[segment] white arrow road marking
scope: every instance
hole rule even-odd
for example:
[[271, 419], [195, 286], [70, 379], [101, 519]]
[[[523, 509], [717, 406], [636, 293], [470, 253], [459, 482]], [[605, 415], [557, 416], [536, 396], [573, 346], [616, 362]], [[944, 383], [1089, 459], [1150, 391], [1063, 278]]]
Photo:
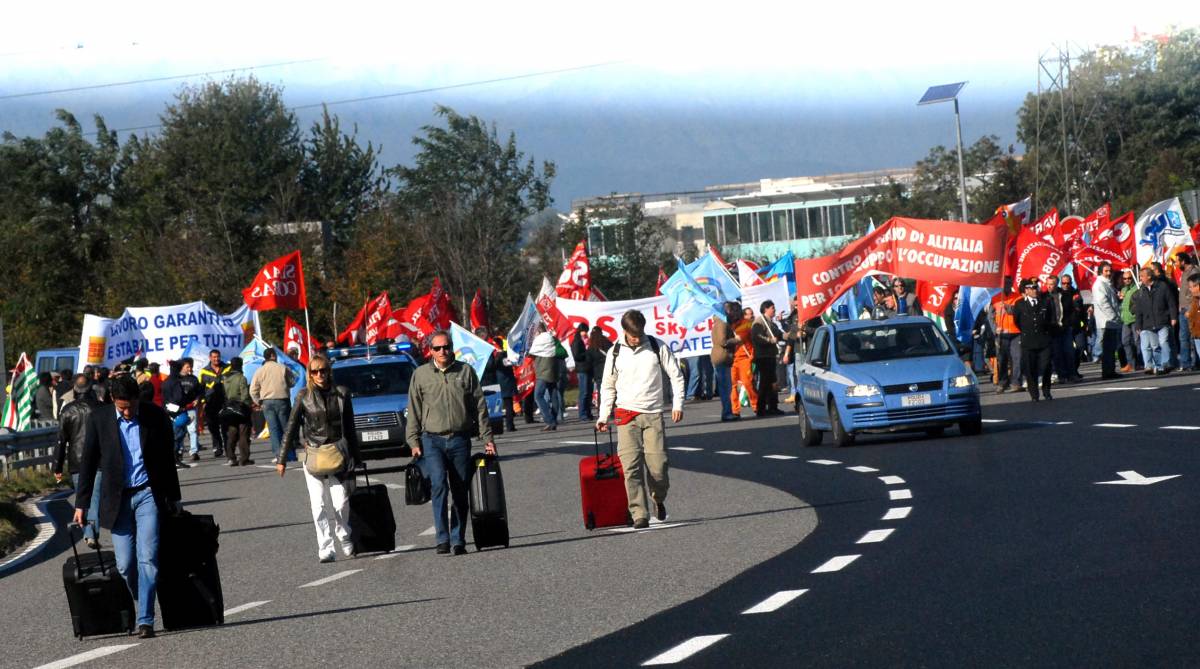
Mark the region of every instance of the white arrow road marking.
[[1182, 475], [1169, 475], [1153, 477], [1146, 477], [1134, 471], [1129, 471], [1120, 471], [1116, 474], [1121, 477], [1121, 480], [1095, 482], [1096, 484], [1119, 485], [1139, 485], [1144, 486], [1179, 477]]
[[717, 454], [732, 455], [747, 455], [751, 453], [744, 451], [728, 450], [723, 450], [721, 451], [716, 451]]
[[831, 465], [836, 465], [843, 464], [839, 461], [828, 460], [822, 459], [815, 460], [809, 460], [808, 462], [813, 464], [824, 465], [828, 466]]
[[1194, 430], [1200, 430], [1200, 426], [1180, 425], [1166, 425], [1168, 426], [1163, 426], [1159, 429], [1170, 430], [1185, 430], [1189, 431]]
[[694, 637], [644, 662], [641, 666], [652, 666], [678, 663], [707, 648], [729, 636], [728, 634], [718, 634], [714, 635], [705, 635]]
[[113, 654], [140, 645], [139, 644], [130, 644], [107, 646], [101, 647], [60, 660], [37, 667], [34, 669], [63, 669]]
[[742, 615], [767, 613], [775, 611], [807, 592], [807, 589], [800, 589], [796, 590], [787, 590], [778, 592], [752, 607], [742, 612]]
[[904, 484], [905, 480], [898, 476], [881, 476], [877, 478], [882, 482], [887, 485], [891, 485]]
[[436, 535], [436, 526], [432, 526], [427, 529], [421, 532], [418, 536], [432, 536]]
[[884, 529], [872, 530], [868, 532], [856, 542], [856, 544], [877, 543], [884, 541], [895, 529]]
[[907, 518], [913, 507], [897, 507], [895, 508], [890, 508], [880, 520], [895, 520]]
[[889, 500], [896, 500], [911, 499], [913, 496], [911, 490], [907, 489], [899, 489], [895, 490], [889, 490]]
[[851, 466], [846, 469], [853, 471], [863, 473], [869, 473], [878, 472], [879, 470], [871, 467], [863, 466]]
[[784, 460], [788, 460], [797, 459], [797, 456], [783, 455], [774, 454], [762, 456], [767, 459]]
[[1134, 424], [1112, 423], [1099, 423], [1093, 425], [1094, 427], [1115, 428], [1123, 428], [1134, 427]]
[[223, 614], [227, 617], [268, 603], [272, 600], [266, 600], [264, 601], [259, 601], [249, 602], [245, 604], [228, 609]]
[[391, 552], [379, 556], [374, 559], [379, 560], [390, 559], [393, 558], [398, 557], [404, 552], [409, 551], [415, 548], [415, 545], [404, 545], [402, 546], [398, 546]]
[[349, 576], [362, 571], [361, 569], [353, 569], [340, 572], [297, 587], [304, 588], [315, 587], [329, 583]]
[[834, 572], [839, 571], [858, 559], [862, 555], [846, 555], [834, 557], [812, 571], [812, 574]]
[[669, 447], [669, 450], [674, 450], [688, 452], [695, 452], [704, 450], [702, 448], [692, 447]]

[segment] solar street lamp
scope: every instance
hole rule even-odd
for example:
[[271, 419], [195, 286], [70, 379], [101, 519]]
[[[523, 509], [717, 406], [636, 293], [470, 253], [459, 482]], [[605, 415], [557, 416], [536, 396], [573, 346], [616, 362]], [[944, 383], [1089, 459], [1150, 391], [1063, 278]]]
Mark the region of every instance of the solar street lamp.
[[963, 157], [961, 125], [957, 96], [961, 90], [968, 82], [964, 82], [940, 85], [930, 87], [918, 102], [918, 106], [949, 101], [953, 101], [956, 125], [958, 157], [958, 166], [960, 185], [960, 195], [962, 222], [968, 222], [967, 203]]

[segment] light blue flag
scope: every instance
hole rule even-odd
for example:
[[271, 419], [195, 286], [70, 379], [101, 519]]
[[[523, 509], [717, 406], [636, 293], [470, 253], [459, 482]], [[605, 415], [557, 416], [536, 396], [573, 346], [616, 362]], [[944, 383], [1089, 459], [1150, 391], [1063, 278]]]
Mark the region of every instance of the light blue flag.
[[275, 348], [278, 362], [284, 365], [294, 373], [296, 382], [289, 392], [293, 403], [299, 391], [307, 385], [307, 372], [304, 365], [290, 357], [277, 347], [272, 347], [257, 336], [238, 353], [243, 362], [243, 371], [248, 383], [252, 383], [254, 374], [260, 369], [264, 361], [263, 354], [267, 348]]
[[508, 346], [510, 357], [514, 362], [519, 361], [526, 354], [533, 339], [536, 326], [541, 322], [532, 297], [527, 294], [524, 306], [519, 317], [508, 333]]
[[476, 336], [470, 331], [456, 323], [451, 322], [450, 332], [452, 344], [456, 359], [472, 367], [481, 380], [491, 356], [497, 351], [492, 344]]
[[775, 277], [784, 277], [788, 284], [789, 294], [794, 295], [796, 291], [795, 268], [795, 259], [792, 251], [787, 251], [784, 255], [771, 264], [759, 270], [759, 274], [766, 280]]
[[966, 344], [971, 342], [972, 336], [971, 332], [974, 326], [976, 316], [987, 306], [995, 295], [1000, 292], [998, 288], [984, 288], [968, 286], [961, 286], [959, 290], [959, 305], [955, 315], [956, 336], [961, 343]]
[[[695, 261], [686, 265], [677, 259], [678, 264], [681, 269], [685, 269], [689, 277], [715, 299], [721, 302], [728, 301], [738, 301], [741, 297], [741, 290], [728, 272], [710, 253], [706, 253]], [[660, 289], [663, 295], [667, 295], [668, 291], [678, 284], [687, 283], [680, 272], [676, 272], [666, 281]]]
[[697, 282], [688, 271], [682, 260], [677, 259], [678, 270], [672, 277], [676, 281], [666, 281], [662, 287], [662, 294], [668, 298], [670, 311], [675, 320], [682, 326], [689, 329], [706, 322], [713, 317], [725, 320], [723, 309], [723, 300], [714, 295], [711, 291]]

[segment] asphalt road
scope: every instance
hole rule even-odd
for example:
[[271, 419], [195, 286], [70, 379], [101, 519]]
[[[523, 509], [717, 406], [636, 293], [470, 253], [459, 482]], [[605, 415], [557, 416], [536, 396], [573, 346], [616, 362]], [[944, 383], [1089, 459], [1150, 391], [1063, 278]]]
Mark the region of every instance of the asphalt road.
[[[1195, 452], [1200, 374], [1151, 379], [1140, 375], [1115, 382], [1094, 381], [1056, 389], [1056, 400], [1032, 405], [1025, 394], [985, 395], [985, 432], [978, 437], [865, 436], [852, 448], [800, 447], [794, 416], [720, 424], [716, 402], [688, 404], [684, 423], [669, 433], [673, 486], [667, 526], [640, 532], [585, 531], [579, 518], [576, 464], [590, 450], [591, 430], [577, 424], [550, 437], [526, 428], [500, 441], [515, 540], [512, 548], [459, 557], [434, 556], [428, 507], [404, 508], [399, 488], [393, 494], [400, 543], [414, 547], [381, 561], [372, 555], [321, 566], [316, 560], [314, 536], [299, 475], [280, 481], [267, 469], [227, 469], [210, 460], [182, 475], [189, 508], [216, 515], [223, 528], [220, 558], [227, 609], [251, 606], [229, 615], [225, 627], [166, 634], [144, 643], [124, 636], [74, 641], [61, 588], [61, 562], [69, 552], [62, 536], [21, 571], [0, 576], [7, 644], [0, 666], [26, 667], [106, 651], [95, 666], [313, 666], [329, 663], [380, 666], [635, 666], [651, 661], [707, 666], [1197, 666], [1200, 662], [1194, 611], [1197, 600], [1200, 459]], [[1096, 485], [1122, 479], [1117, 472], [1176, 477], [1147, 485]]]

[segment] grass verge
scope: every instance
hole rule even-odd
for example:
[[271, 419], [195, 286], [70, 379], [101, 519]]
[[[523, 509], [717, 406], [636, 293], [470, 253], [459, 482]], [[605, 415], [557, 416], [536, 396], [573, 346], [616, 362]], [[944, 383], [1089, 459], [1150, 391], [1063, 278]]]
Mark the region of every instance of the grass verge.
[[7, 479], [0, 480], [0, 558], [5, 556], [34, 537], [35, 533], [32, 521], [22, 513], [17, 505], [19, 501], [53, 490], [57, 485], [52, 474], [44, 470], [19, 470]]

